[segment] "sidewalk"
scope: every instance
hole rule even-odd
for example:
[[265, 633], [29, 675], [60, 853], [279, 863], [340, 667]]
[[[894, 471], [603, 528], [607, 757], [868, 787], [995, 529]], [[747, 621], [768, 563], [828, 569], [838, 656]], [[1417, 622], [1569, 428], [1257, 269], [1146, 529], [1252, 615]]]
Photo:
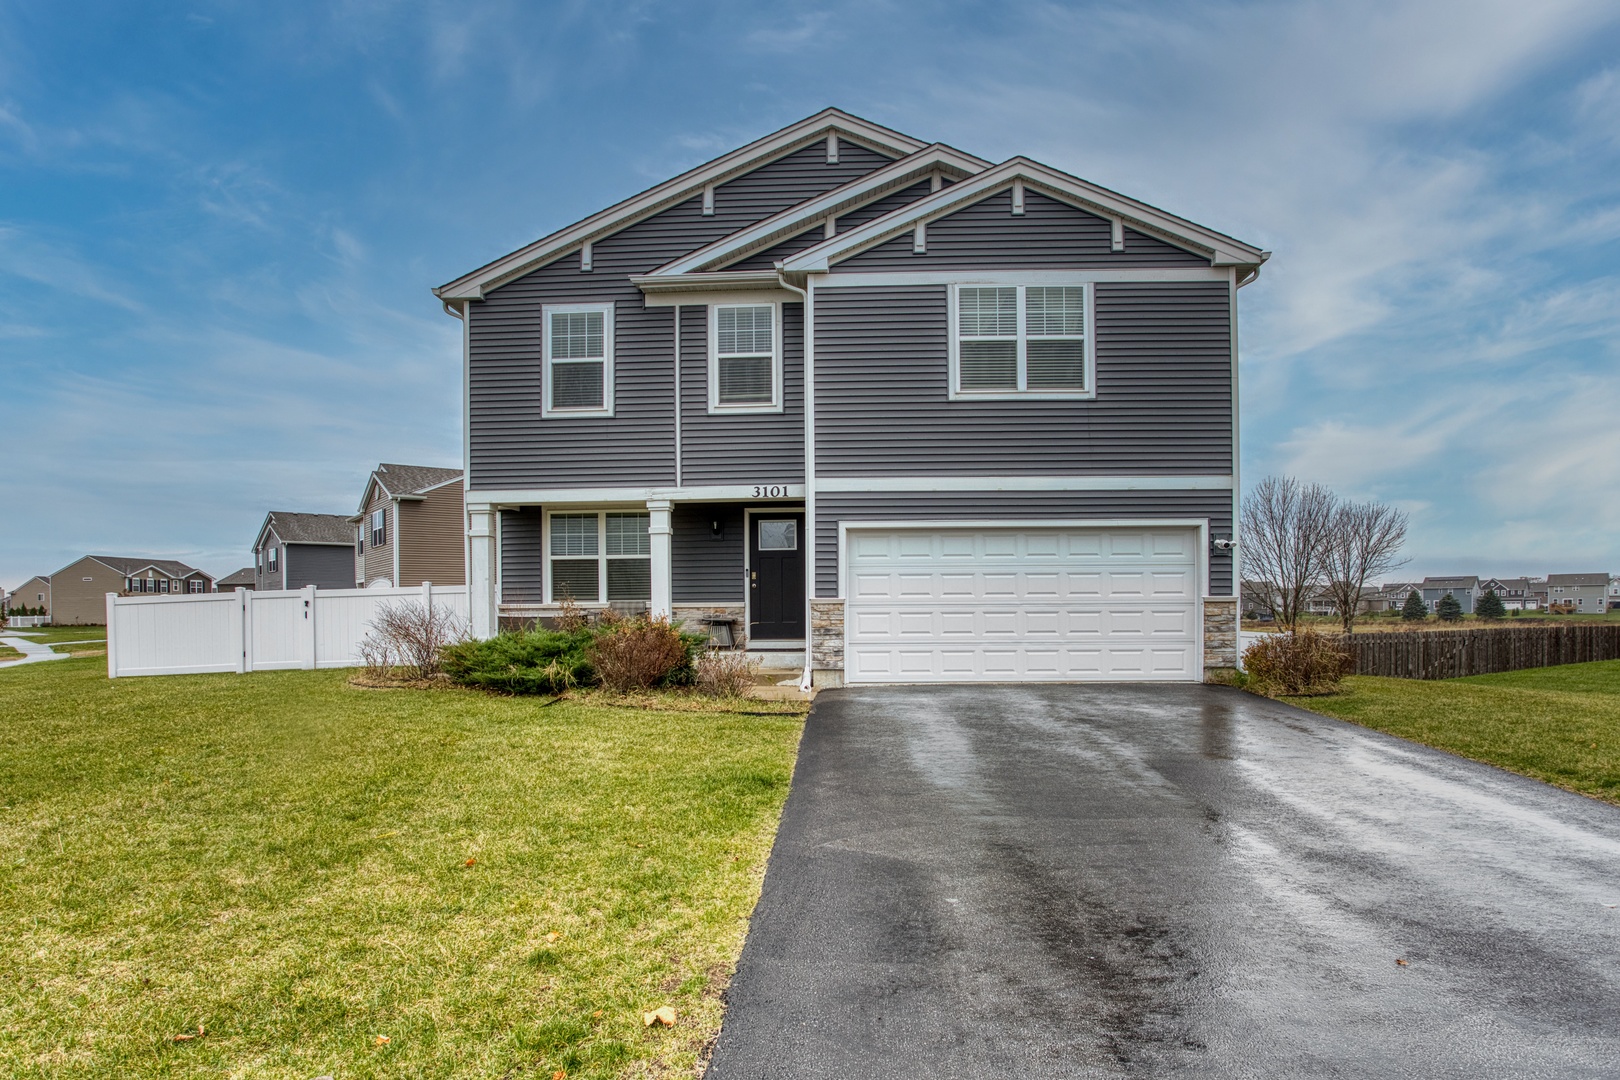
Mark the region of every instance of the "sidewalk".
[[23, 665], [31, 663], [68, 658], [68, 654], [55, 652], [50, 646], [12, 633], [0, 632], [0, 644], [5, 644], [25, 654], [22, 659], [10, 661], [0, 661], [0, 668]]

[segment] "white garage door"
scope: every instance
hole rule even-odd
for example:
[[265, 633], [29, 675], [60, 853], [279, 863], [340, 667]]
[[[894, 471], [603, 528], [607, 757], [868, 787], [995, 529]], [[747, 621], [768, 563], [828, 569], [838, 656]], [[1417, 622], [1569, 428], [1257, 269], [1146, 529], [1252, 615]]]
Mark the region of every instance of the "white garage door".
[[863, 529], [849, 528], [846, 558], [846, 679], [853, 683], [960, 681], [1194, 680], [1200, 677], [1197, 622], [1200, 576], [1196, 529], [1115, 527]]

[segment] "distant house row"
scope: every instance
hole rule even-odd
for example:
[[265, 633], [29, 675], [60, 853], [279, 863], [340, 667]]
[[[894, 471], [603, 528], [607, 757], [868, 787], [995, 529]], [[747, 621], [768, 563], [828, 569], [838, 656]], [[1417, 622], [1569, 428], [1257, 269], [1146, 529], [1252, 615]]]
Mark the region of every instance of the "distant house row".
[[[1403, 609], [1411, 593], [1417, 592], [1430, 612], [1436, 611], [1442, 599], [1448, 594], [1457, 600], [1464, 614], [1472, 614], [1478, 601], [1488, 592], [1494, 592], [1507, 610], [1547, 610], [1555, 606], [1577, 613], [1599, 613], [1620, 608], [1620, 576], [1596, 572], [1549, 575], [1545, 578], [1483, 578], [1476, 576], [1427, 577], [1419, 581], [1388, 582], [1367, 590], [1361, 598], [1360, 613]], [[1265, 612], [1266, 583], [1244, 582], [1244, 615], [1256, 615]], [[1337, 615], [1337, 603], [1324, 587], [1307, 601], [1307, 612], [1318, 615]]]
[[383, 463], [370, 473], [354, 515], [269, 511], [252, 545], [254, 564], [219, 579], [177, 560], [96, 555], [82, 557], [52, 574], [36, 576], [3, 596], [6, 610], [42, 610], [56, 624], [85, 625], [105, 622], [107, 592], [130, 595], [207, 593], [216, 591], [405, 586], [430, 582], [441, 585], [465, 585], [465, 537], [462, 470]]

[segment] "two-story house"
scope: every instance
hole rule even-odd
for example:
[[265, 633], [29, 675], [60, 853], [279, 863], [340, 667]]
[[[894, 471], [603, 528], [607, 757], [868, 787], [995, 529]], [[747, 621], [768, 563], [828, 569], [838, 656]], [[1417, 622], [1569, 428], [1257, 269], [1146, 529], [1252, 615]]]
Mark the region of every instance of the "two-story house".
[[1539, 605], [1528, 578], [1521, 577], [1507, 579], [1491, 578], [1480, 582], [1479, 591], [1481, 598], [1487, 592], [1495, 592], [1507, 610], [1535, 610]]
[[545, 616], [565, 596], [582, 605], [639, 604], [687, 623], [729, 617], [753, 653], [804, 665], [816, 684], [989, 680], [1192, 680], [1237, 660], [1232, 535], [1237, 503], [1236, 291], [1255, 277], [1268, 252], [1021, 156], [996, 164], [829, 109], [660, 184], [434, 290], [463, 328], [469, 571], [474, 633], [491, 635], [504, 618]]
[[1550, 604], [1570, 605], [1577, 614], [1593, 614], [1606, 612], [1607, 608], [1608, 573], [1550, 574], [1547, 580]]
[[354, 578], [363, 586], [414, 586], [427, 582], [448, 586], [465, 584], [466, 530], [463, 491], [463, 469], [381, 463], [367, 478], [357, 513], [349, 518]]
[[40, 609], [49, 614], [51, 610], [51, 575], [38, 575], [21, 584], [6, 597], [7, 610], [26, 608], [31, 610]]
[[106, 621], [106, 595], [111, 592], [132, 595], [161, 595], [210, 593], [214, 591], [214, 578], [204, 572], [177, 560], [102, 555], [81, 557], [51, 575], [51, 622], [56, 625], [104, 625]]
[[1431, 612], [1436, 611], [1441, 600], [1448, 594], [1454, 597], [1460, 605], [1463, 614], [1472, 614], [1476, 600], [1481, 595], [1480, 580], [1477, 576], [1434, 577], [1426, 577], [1421, 584], [1421, 593], [1426, 604]]
[[354, 575], [353, 530], [348, 515], [274, 511], [268, 513], [257, 535], [252, 549], [255, 557], [253, 588], [258, 591], [299, 589], [309, 586], [330, 589], [351, 589], [358, 586]]

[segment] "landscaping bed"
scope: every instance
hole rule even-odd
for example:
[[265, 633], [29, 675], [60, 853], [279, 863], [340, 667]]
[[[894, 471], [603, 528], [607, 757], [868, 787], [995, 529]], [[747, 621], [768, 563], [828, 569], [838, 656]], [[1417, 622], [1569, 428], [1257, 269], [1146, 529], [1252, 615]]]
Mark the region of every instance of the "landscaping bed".
[[[791, 773], [802, 716], [763, 715], [760, 701], [723, 707], [592, 692], [522, 699], [459, 689], [388, 691], [350, 686], [350, 671], [319, 671], [107, 680], [100, 662], [86, 658], [16, 669], [6, 689], [29, 703], [0, 726], [0, 1074], [21, 1077], [132, 1076], [486, 1076], [581, 1077], [693, 1075], [719, 1027], [723, 990], [742, 943]], [[644, 1026], [644, 1012], [673, 1007], [675, 1027]]]
[[1434, 681], [1358, 676], [1346, 677], [1339, 694], [1287, 699], [1296, 705], [1530, 776], [1573, 791], [1620, 804], [1620, 661], [1603, 661]]

